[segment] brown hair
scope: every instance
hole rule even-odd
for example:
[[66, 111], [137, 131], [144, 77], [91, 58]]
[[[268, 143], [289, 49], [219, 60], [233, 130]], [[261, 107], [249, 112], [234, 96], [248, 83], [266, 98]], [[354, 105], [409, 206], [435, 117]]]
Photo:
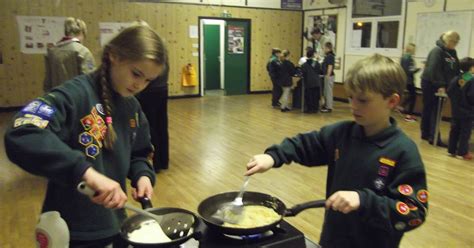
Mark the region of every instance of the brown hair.
[[474, 59], [470, 57], [465, 57], [460, 60], [459, 64], [461, 71], [465, 73], [466, 72], [470, 71], [471, 67], [473, 67], [474, 65]]
[[136, 62], [146, 59], [150, 59], [160, 65], [165, 65], [168, 59], [167, 55], [167, 51], [163, 41], [157, 33], [148, 26], [137, 24], [124, 29], [107, 44], [104, 48], [102, 58], [102, 63], [99, 69], [99, 78], [98, 78], [101, 88], [100, 95], [101, 101], [104, 106], [106, 114], [107, 133], [105, 134], [104, 144], [106, 148], [111, 150], [116, 139], [116, 135], [112, 123], [112, 104], [110, 75], [110, 54], [116, 55], [119, 60], [126, 60]]
[[77, 36], [81, 34], [82, 33], [84, 37], [87, 35], [87, 27], [84, 21], [80, 19], [72, 17], [68, 17], [65, 21], [64, 23], [65, 33], [66, 36]]
[[333, 44], [330, 42], [326, 42], [324, 45], [324, 47], [330, 49], [332, 52], [333, 50]]
[[285, 50], [282, 51], [282, 55], [285, 57], [288, 57], [290, 55], [290, 51], [285, 49]]
[[272, 55], [276, 55], [277, 53], [281, 53], [281, 49], [279, 48], [272, 48]]
[[396, 93], [402, 96], [406, 85], [406, 76], [400, 65], [389, 58], [378, 54], [372, 55], [356, 62], [349, 70], [346, 76], [345, 85], [346, 91], [365, 92], [370, 91], [381, 94], [385, 98], [389, 97], [393, 94]]

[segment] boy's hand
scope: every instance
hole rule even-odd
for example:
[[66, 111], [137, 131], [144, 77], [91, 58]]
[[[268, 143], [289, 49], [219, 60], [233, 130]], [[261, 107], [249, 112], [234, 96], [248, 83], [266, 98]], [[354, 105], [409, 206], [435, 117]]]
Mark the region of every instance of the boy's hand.
[[247, 171], [244, 176], [248, 176], [252, 175], [256, 173], [262, 173], [270, 169], [274, 164], [275, 163], [273, 159], [270, 155], [266, 154], [258, 154], [260, 155], [256, 155], [251, 158], [247, 165]]
[[139, 198], [146, 197], [150, 199], [151, 199], [153, 192], [153, 187], [151, 183], [150, 178], [146, 176], [141, 176], [143, 177], [140, 177], [136, 184], [137, 188], [135, 189], [134, 187], [132, 190], [132, 195], [133, 199], [137, 200], [137, 202]]
[[346, 214], [353, 211], [357, 210], [360, 206], [360, 199], [359, 194], [355, 191], [337, 191], [337, 192], [330, 196], [326, 201], [326, 208], [328, 209], [330, 208], [334, 210], [334, 211], [338, 211], [343, 213]]

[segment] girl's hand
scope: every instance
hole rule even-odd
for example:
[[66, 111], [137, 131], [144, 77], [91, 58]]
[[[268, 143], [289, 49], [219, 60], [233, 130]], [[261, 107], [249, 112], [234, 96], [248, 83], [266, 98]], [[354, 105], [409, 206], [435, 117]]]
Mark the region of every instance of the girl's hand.
[[341, 212], [345, 214], [349, 213], [358, 209], [359, 209], [360, 205], [360, 199], [359, 194], [355, 191], [337, 191], [337, 192], [330, 196], [326, 201], [326, 209], [327, 209], [331, 208], [332, 210]]
[[122, 189], [119, 183], [100, 173], [91, 167], [86, 170], [83, 176], [83, 179], [89, 187], [97, 193], [95, 196], [91, 197], [92, 202], [97, 204], [102, 205], [107, 208], [123, 208], [127, 200], [127, 196]]
[[273, 167], [274, 163], [275, 163], [273, 159], [270, 155], [266, 154], [258, 154], [260, 155], [256, 155], [251, 158], [247, 165], [247, 171], [244, 176], [249, 176], [254, 174], [257, 173], [262, 173], [268, 170]]
[[132, 189], [132, 196], [137, 202], [139, 198], [147, 197], [147, 198], [151, 199], [153, 192], [153, 186], [152, 186], [150, 178], [146, 176], [141, 176], [137, 182], [137, 188]]

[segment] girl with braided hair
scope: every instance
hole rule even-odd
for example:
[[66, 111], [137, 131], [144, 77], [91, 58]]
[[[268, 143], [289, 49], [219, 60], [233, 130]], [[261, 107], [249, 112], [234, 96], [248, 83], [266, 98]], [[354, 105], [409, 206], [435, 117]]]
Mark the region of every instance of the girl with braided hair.
[[[111, 243], [120, 242], [119, 234], [120, 224], [127, 217], [123, 207], [127, 200], [126, 191], [126, 178], [130, 179], [133, 189], [133, 198], [152, 197], [155, 174], [148, 158], [153, 151], [148, 124], [138, 102], [134, 96], [145, 88], [150, 81], [161, 75], [165, 68], [167, 53], [162, 40], [152, 29], [144, 25], [135, 25], [123, 30], [105, 46], [100, 67], [94, 73], [78, 76], [53, 89], [50, 93], [27, 104], [15, 117], [5, 136], [5, 147], [9, 159], [30, 173], [46, 177], [48, 181], [46, 197], [44, 201], [42, 211], [58, 211], [69, 226], [71, 240], [70, 247], [103, 247]], [[76, 185], [83, 180], [88, 186], [97, 192], [95, 196], [90, 198], [77, 192]]]

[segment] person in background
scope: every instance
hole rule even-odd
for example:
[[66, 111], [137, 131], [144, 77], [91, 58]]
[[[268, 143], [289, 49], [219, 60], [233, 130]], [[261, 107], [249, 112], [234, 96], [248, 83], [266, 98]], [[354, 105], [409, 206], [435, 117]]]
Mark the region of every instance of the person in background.
[[272, 54], [267, 64], [267, 70], [269, 74], [270, 78], [272, 82], [272, 106], [278, 108], [281, 104], [279, 101], [282, 95], [282, 89], [278, 82], [279, 75], [278, 74], [279, 69], [281, 65], [281, 62], [279, 58], [281, 57], [281, 50], [278, 48], [273, 48], [272, 50]]
[[303, 82], [304, 90], [304, 113], [317, 113], [319, 110], [319, 106], [321, 86], [320, 78], [321, 72], [321, 67], [318, 61], [314, 57], [314, 52], [315, 51], [311, 50], [307, 52], [307, 56], [308, 60], [303, 64], [301, 68], [303, 76], [304, 84]]
[[449, 137], [448, 151], [450, 155], [454, 157], [457, 155], [461, 156], [465, 160], [473, 160], [473, 155], [469, 151], [469, 142], [472, 130], [472, 123], [474, 119], [474, 101], [472, 101], [472, 96], [469, 96], [470, 92], [474, 89], [474, 59], [467, 57], [460, 60], [460, 68], [463, 73], [459, 76], [454, 78], [450, 83], [447, 92], [451, 102], [451, 111], [452, 115], [450, 132]]
[[324, 57], [324, 45], [330, 41], [329, 37], [325, 36], [321, 29], [319, 28], [315, 28], [310, 32], [311, 36], [309, 38], [306, 31], [303, 35], [305, 39], [312, 43], [312, 47], [315, 52], [315, 57], [318, 62], [322, 62], [322, 61]]
[[397, 125], [396, 120], [389, 115], [399, 102], [405, 88], [406, 77], [401, 67], [389, 58], [376, 54], [356, 62], [347, 73], [345, 85], [350, 101], [350, 108], [355, 121], [344, 121], [323, 127], [320, 131], [316, 131], [300, 134], [292, 138], [287, 138], [279, 145], [274, 145], [266, 149], [263, 154], [253, 156], [247, 165], [246, 175], [265, 172], [271, 168], [294, 162], [307, 166], [328, 165], [326, 188], [326, 212], [320, 242], [321, 247], [398, 247], [405, 232], [415, 229], [423, 223], [427, 215], [429, 194], [427, 190], [426, 175], [422, 160], [416, 145]]
[[416, 45], [410, 42], [405, 48], [405, 52], [402, 57], [400, 63], [407, 76], [407, 84], [408, 96], [402, 105], [403, 106], [409, 106], [405, 110], [405, 121], [412, 122], [417, 121], [413, 113], [414, 108], [416, 101], [416, 88], [414, 84], [414, 74], [418, 72], [421, 68], [416, 68], [415, 63], [413, 57], [415, 53]]
[[436, 43], [436, 46], [432, 49], [428, 55], [425, 67], [421, 77], [421, 84], [423, 95], [423, 103], [422, 118], [420, 126], [421, 132], [421, 138], [428, 141], [432, 145], [435, 141], [438, 146], [447, 147], [447, 146], [441, 139], [441, 135], [438, 135], [438, 140], [434, 141], [435, 132], [439, 132], [439, 130], [435, 130], [436, 120], [436, 109], [438, 105], [438, 97], [434, 94], [439, 93], [445, 93], [447, 85], [453, 78], [459, 75], [459, 62], [455, 48], [460, 40], [460, 37], [458, 33], [454, 31], [449, 31], [442, 34], [440, 38]]
[[321, 110], [321, 113], [328, 113], [332, 112], [333, 106], [333, 93], [334, 79], [335, 75], [334, 73], [335, 55], [333, 51], [333, 47], [332, 43], [328, 42], [329, 43], [325, 43], [324, 48], [325, 55], [324, 60], [322, 65], [322, 69], [324, 76], [324, 92], [325, 104]]
[[308, 52], [308, 51], [313, 50], [313, 48], [309, 46], [307, 47], [306, 47], [304, 56], [300, 58], [298, 62], [298, 66], [302, 66], [308, 59], [308, 57], [306, 56]]
[[289, 60], [290, 52], [287, 50], [283, 50], [281, 54], [280, 60], [282, 64], [280, 68], [279, 79], [279, 84], [281, 85], [283, 92], [281, 99], [280, 97], [281, 108], [281, 112], [286, 112], [291, 110], [289, 107], [289, 95], [291, 90], [292, 82], [292, 78], [294, 74], [295, 76], [296, 70], [294, 64]]
[[168, 59], [164, 67], [164, 72], [159, 77], [152, 81], [150, 83], [137, 97], [148, 120], [150, 126], [151, 140], [154, 147], [153, 166], [156, 173], [157, 173], [161, 170], [165, 170], [169, 168], [169, 143], [168, 120], [168, 110], [167, 106], [168, 98], [168, 84], [169, 68]]
[[82, 44], [87, 34], [87, 26], [83, 20], [72, 17], [68, 17], [65, 21], [64, 25], [65, 31], [65, 36], [53, 47], [48, 49], [45, 58], [46, 75], [45, 76], [43, 88], [45, 93], [49, 92], [54, 87], [78, 75], [92, 72], [95, 68], [95, 61], [89, 49]]
[[[70, 247], [103, 247], [113, 243], [115, 247], [123, 242], [120, 237], [120, 224], [126, 219], [126, 213], [123, 207], [127, 200], [126, 191], [126, 178], [131, 180], [133, 199], [152, 196], [155, 176], [151, 163], [148, 159], [153, 150], [147, 120], [137, 100], [134, 96], [147, 87], [149, 83], [163, 73], [167, 58], [165, 45], [159, 35], [150, 28], [142, 25], [134, 25], [123, 30], [104, 47], [100, 68], [91, 74], [81, 75], [60, 85], [44, 96], [35, 99], [14, 116], [13, 122], [5, 133], [5, 145], [6, 153], [11, 161], [32, 174], [48, 178], [48, 184], [42, 212], [58, 211], [69, 227], [70, 233]], [[75, 187], [82, 181], [97, 193], [91, 198], [78, 192]]]

